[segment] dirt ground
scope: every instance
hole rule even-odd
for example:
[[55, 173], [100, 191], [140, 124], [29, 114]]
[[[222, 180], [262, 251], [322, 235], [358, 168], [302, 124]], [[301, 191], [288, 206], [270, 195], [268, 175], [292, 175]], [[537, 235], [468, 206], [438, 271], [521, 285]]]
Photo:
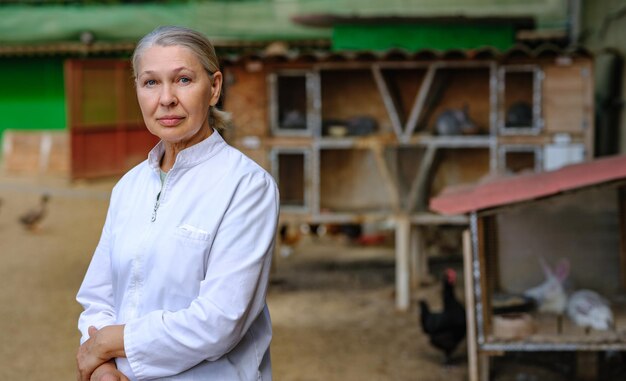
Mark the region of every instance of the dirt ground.
[[[268, 297], [274, 330], [272, 358], [275, 381], [360, 381], [364, 380], [423, 381], [458, 381], [467, 379], [466, 345], [461, 345], [456, 352], [453, 366], [443, 366], [441, 354], [430, 346], [420, 329], [415, 305], [408, 313], [397, 313], [394, 307], [394, 252], [391, 244], [373, 247], [357, 246], [340, 237], [315, 237], [305, 236], [289, 257], [277, 255]], [[114, 180], [71, 184], [64, 180], [7, 177], [0, 175], [0, 323], [2, 327], [0, 350], [0, 380], [75, 380], [74, 358], [79, 338], [76, 321], [81, 309], [74, 298], [99, 237]], [[492, 381], [561, 381], [575, 379], [575, 354], [537, 353], [494, 358]], [[49, 214], [37, 233], [27, 232], [17, 221], [20, 215], [36, 205], [43, 192], [51, 195]], [[600, 381], [624, 380], [626, 376], [626, 353], [608, 351], [599, 361]], [[414, 299], [426, 298], [436, 310], [440, 307], [439, 284], [420, 288]], [[444, 266], [461, 266], [454, 258], [431, 262], [431, 273], [438, 274]], [[457, 295], [462, 297], [463, 289], [457, 289]]]
[[[467, 379], [467, 366], [464, 346], [459, 348], [455, 365], [443, 367], [441, 354], [429, 346], [426, 337], [420, 332], [416, 311], [395, 313], [393, 288], [394, 272], [393, 247], [357, 247], [335, 238], [323, 237], [316, 241], [306, 236], [290, 257], [277, 257], [276, 268], [268, 298], [274, 329], [272, 352], [274, 379], [279, 381], [336, 380], [387, 380], [454, 381]], [[2, 327], [0, 350], [0, 380], [74, 380], [74, 356], [79, 337], [75, 324], [80, 308], [74, 298], [100, 234], [113, 181], [69, 184], [61, 179], [10, 178], [5, 176], [0, 178], [0, 260], [0, 320]], [[42, 191], [51, 194], [49, 214], [38, 233], [27, 232], [17, 221], [19, 215], [36, 204]], [[420, 290], [420, 295], [437, 304], [437, 285]]]

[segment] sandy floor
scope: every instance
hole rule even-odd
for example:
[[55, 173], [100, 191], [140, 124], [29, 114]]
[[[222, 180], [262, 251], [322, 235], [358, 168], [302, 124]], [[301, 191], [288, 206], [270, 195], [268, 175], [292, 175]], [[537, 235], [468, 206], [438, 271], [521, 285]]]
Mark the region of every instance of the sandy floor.
[[[278, 258], [277, 284], [273, 286], [269, 298], [276, 335], [272, 350], [277, 380], [466, 380], [464, 346], [459, 349], [456, 366], [443, 367], [441, 354], [430, 347], [420, 330], [416, 311], [397, 313], [394, 308], [394, 256], [392, 248], [365, 248], [351, 246], [326, 237], [313, 244], [307, 240], [300, 245], [293, 256], [287, 259]], [[422, 291], [423, 295], [436, 304], [435, 288]]]
[[[464, 344], [457, 351], [455, 365], [443, 367], [441, 354], [432, 348], [420, 330], [415, 306], [409, 313], [397, 313], [394, 307], [394, 256], [392, 246], [364, 247], [351, 245], [341, 238], [327, 237], [316, 239], [304, 237], [290, 257], [277, 256], [268, 299], [274, 327], [272, 354], [275, 381], [337, 380], [454, 381], [467, 380], [467, 364]], [[0, 380], [75, 380], [74, 357], [79, 337], [75, 322], [81, 309], [74, 298], [99, 237], [113, 181], [68, 184], [58, 179], [41, 180], [0, 177], [0, 321], [2, 328], [0, 351]], [[559, 381], [573, 379], [575, 363], [570, 353], [560, 357], [556, 354], [515, 355], [495, 360], [493, 381]], [[52, 195], [49, 214], [38, 233], [27, 232], [17, 221], [20, 215], [37, 204], [43, 191]], [[599, 365], [603, 381], [624, 380], [626, 354], [607, 353]], [[436, 308], [440, 307], [439, 285], [420, 288], [415, 298], [425, 298]], [[431, 269], [436, 274], [446, 263], [434, 262]]]
[[[278, 258], [275, 274], [268, 298], [274, 324], [275, 338], [271, 348], [275, 380], [388, 380], [453, 381], [466, 379], [467, 373], [464, 346], [457, 353], [457, 365], [442, 368], [440, 354], [431, 348], [420, 331], [415, 311], [406, 314], [396, 313], [393, 304], [393, 250], [388, 247], [363, 249], [327, 237], [314, 243], [307, 237], [289, 258]], [[67, 185], [63, 180], [4, 179], [0, 180], [0, 198], [4, 201], [0, 209], [0, 319], [3, 324], [0, 349], [0, 380], [74, 380], [74, 355], [79, 336], [75, 327], [80, 308], [74, 298], [98, 239], [105, 214], [112, 181]], [[43, 190], [52, 194], [49, 216], [35, 235], [24, 230], [17, 221], [19, 215], [36, 204]], [[419, 292], [436, 303], [436, 286]]]

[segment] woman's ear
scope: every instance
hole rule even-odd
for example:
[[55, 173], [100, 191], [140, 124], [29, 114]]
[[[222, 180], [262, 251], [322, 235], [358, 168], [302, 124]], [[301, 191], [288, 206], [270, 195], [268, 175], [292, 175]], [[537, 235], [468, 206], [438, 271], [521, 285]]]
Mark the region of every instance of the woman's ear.
[[223, 80], [223, 76], [221, 72], [217, 71], [212, 74], [211, 91], [210, 106], [215, 106], [218, 102], [220, 97]]

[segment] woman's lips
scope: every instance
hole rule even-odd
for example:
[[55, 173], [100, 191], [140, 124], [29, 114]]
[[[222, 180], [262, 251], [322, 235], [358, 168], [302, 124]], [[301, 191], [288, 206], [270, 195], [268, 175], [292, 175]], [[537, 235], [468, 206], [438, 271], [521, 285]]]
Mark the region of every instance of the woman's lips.
[[170, 127], [175, 126], [181, 123], [184, 119], [184, 117], [172, 116], [167, 116], [165, 117], [157, 118], [157, 121], [162, 125], [166, 127]]

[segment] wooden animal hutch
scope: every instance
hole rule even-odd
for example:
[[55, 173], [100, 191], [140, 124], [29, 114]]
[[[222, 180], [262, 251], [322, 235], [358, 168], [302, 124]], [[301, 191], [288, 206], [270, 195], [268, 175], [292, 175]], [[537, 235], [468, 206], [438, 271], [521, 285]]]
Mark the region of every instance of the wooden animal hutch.
[[[563, 51], [556, 47], [544, 46], [534, 50], [518, 47], [503, 53], [490, 49], [468, 51], [370, 52], [348, 52], [238, 56], [224, 61], [225, 87], [224, 108], [233, 113], [234, 127], [227, 135], [229, 141], [274, 174], [281, 192], [282, 222], [340, 223], [391, 220], [396, 230], [396, 303], [399, 310], [410, 307], [410, 291], [426, 273], [422, 228], [429, 226], [462, 226], [468, 224], [465, 216], [443, 216], [429, 211], [427, 199], [448, 185], [471, 182], [500, 171], [541, 170], [591, 158], [593, 134], [592, 59], [585, 51]], [[433, 126], [445, 109], [465, 109], [475, 128], [458, 134], [437, 134]], [[524, 122], [508, 123], [507, 112], [516, 102], [525, 103], [528, 115]]]
[[[577, 357], [586, 359], [577, 365], [578, 379], [597, 379], [597, 351], [626, 351], [626, 156], [616, 156], [564, 167], [554, 171], [519, 175], [497, 179], [481, 184], [448, 190], [431, 200], [431, 209], [446, 214], [468, 213], [470, 219], [469, 230], [465, 236], [465, 270], [466, 306], [468, 313], [468, 349], [471, 380], [488, 380], [490, 376], [490, 360], [493, 355], [522, 351], [557, 352], [576, 352]], [[559, 330], [557, 318], [537, 311], [531, 313], [535, 330], [513, 337], [496, 329], [496, 307], [502, 299], [497, 296], [503, 294], [520, 295], [545, 279], [539, 263], [540, 257], [553, 264], [562, 258], [567, 258], [571, 264], [569, 280], [573, 290], [586, 289], [594, 290], [609, 300], [614, 316], [615, 330], [592, 330], [588, 332], [565, 316]]]

